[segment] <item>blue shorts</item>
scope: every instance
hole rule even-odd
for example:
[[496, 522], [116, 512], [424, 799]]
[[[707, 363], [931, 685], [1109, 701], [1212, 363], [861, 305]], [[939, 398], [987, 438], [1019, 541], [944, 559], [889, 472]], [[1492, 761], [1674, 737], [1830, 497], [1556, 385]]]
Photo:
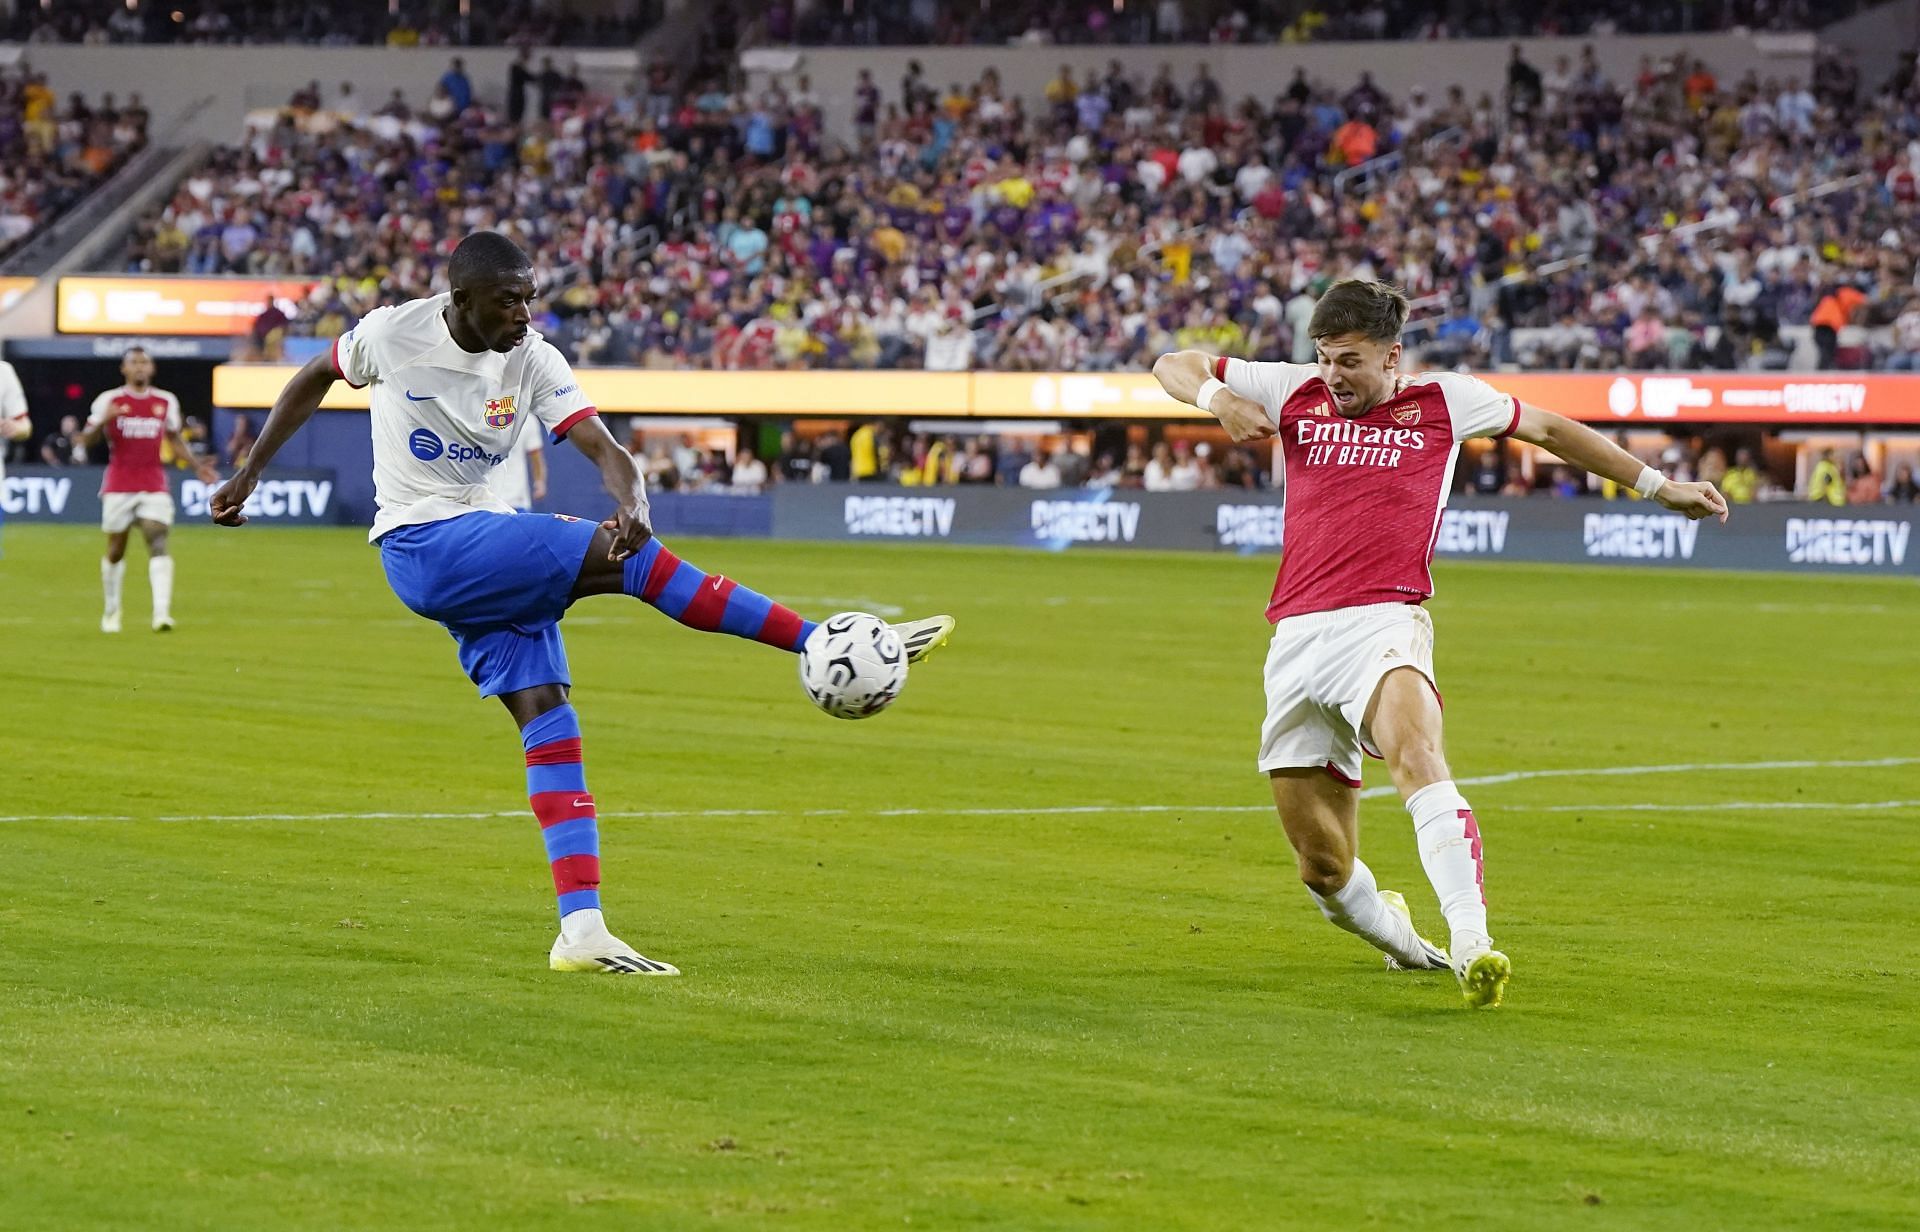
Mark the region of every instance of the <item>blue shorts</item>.
[[393, 591], [413, 612], [443, 624], [457, 641], [460, 664], [485, 697], [548, 684], [571, 685], [558, 623], [566, 609], [597, 524], [562, 515], [497, 513], [481, 511], [437, 522], [396, 528], [379, 539], [383, 566]]

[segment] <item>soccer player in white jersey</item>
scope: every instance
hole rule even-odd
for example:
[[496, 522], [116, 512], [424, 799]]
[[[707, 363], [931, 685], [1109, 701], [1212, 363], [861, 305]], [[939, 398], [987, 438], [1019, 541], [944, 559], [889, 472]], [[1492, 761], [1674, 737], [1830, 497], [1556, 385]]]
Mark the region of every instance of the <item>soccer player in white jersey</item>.
[[[1309, 892], [1329, 920], [1384, 950], [1390, 968], [1452, 968], [1470, 1006], [1497, 1006], [1504, 994], [1512, 964], [1492, 943], [1487, 919], [1480, 828], [1442, 753], [1442, 709], [1433, 670], [1433, 624], [1421, 605], [1433, 592], [1430, 563], [1460, 443], [1475, 437], [1516, 437], [1694, 519], [1727, 516], [1727, 503], [1711, 484], [1672, 481], [1585, 426], [1504, 395], [1477, 378], [1447, 372], [1402, 375], [1398, 369], [1408, 302], [1390, 285], [1349, 279], [1331, 287], [1310, 318], [1317, 364], [1248, 362], [1187, 351], [1161, 356], [1153, 372], [1169, 395], [1210, 412], [1237, 442], [1280, 437], [1285, 473], [1285, 544], [1267, 619], [1275, 625], [1265, 670], [1267, 707], [1257, 765], [1270, 776], [1276, 808]], [[1423, 864], [1451, 932], [1450, 955], [1417, 935], [1402, 895], [1380, 889], [1358, 854], [1357, 819], [1363, 752], [1383, 758], [1411, 816]]]
[[[23, 389], [14, 368], [6, 361], [0, 359], [0, 481], [4, 481], [4, 457], [11, 441], [28, 439], [32, 430], [31, 420]], [[4, 522], [4, 514], [0, 512], [0, 522]]]
[[[591, 595], [629, 593], [694, 629], [727, 633], [797, 652], [814, 624], [744, 586], [681, 561], [651, 534], [644, 484], [630, 455], [612, 438], [558, 351], [528, 325], [536, 287], [529, 257], [503, 235], [483, 231], [464, 238], [448, 262], [450, 293], [375, 310], [292, 378], [277, 400], [245, 466], [209, 499], [215, 522], [235, 527], [246, 521], [241, 509], [271, 459], [316, 410], [335, 380], [370, 386], [377, 514], [371, 532], [391, 587], [409, 608], [449, 629], [462, 666], [484, 696], [499, 696], [521, 732], [530, 802], [541, 829], [558, 901], [561, 931], [548, 956], [552, 970], [673, 976], [677, 968], [640, 955], [609, 932], [602, 913], [596, 805], [586, 788], [580, 726], [570, 700], [571, 679], [557, 623], [573, 601]], [[568, 440], [598, 467], [615, 509], [605, 521], [516, 513], [487, 487], [490, 473], [505, 462], [523, 430]], [[911, 663], [944, 642], [955, 622], [940, 615], [898, 625]]]

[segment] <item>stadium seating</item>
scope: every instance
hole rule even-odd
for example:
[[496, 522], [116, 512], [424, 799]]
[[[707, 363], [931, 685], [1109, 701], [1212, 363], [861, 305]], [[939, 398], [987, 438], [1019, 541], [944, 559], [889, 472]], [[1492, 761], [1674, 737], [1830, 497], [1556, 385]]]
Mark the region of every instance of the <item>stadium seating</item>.
[[1057, 82], [1040, 101], [1003, 97], [993, 74], [956, 93], [909, 81], [910, 97], [876, 98], [850, 149], [825, 134], [807, 81], [749, 98], [711, 83], [674, 95], [644, 88], [609, 99], [562, 87], [518, 127], [482, 110], [342, 114], [317, 97], [268, 115], [135, 232], [129, 270], [312, 275], [329, 280], [291, 331], [337, 333], [367, 305], [424, 291], [457, 234], [481, 225], [512, 228], [555, 276], [545, 328], [578, 363], [717, 367], [949, 367], [1139, 369], [1161, 350], [1189, 345], [1286, 358], [1308, 353], [1302, 326], [1320, 285], [1346, 274], [1393, 278], [1417, 299], [1412, 340], [1430, 364], [1586, 368], [1910, 366], [1920, 352], [1912, 264], [1887, 238], [1910, 224], [1916, 202], [1916, 101], [1910, 79], [1871, 96], [1843, 61], [1822, 61], [1813, 81], [1718, 81], [1698, 62], [1645, 63], [1634, 80], [1612, 81], [1589, 59], [1513, 67], [1503, 96], [1390, 97], [1367, 79], [1333, 88], [1299, 78], [1272, 103], [1224, 98], [1205, 78]]
[[894, 3], [890, 0], [861, 0], [802, 8], [786, 0], [761, 4], [757, 17], [764, 36], [775, 43], [896, 45], [976, 43], [1128, 44], [1212, 41], [1222, 43], [1465, 37], [1502, 38], [1536, 35], [1600, 35], [1614, 33], [1694, 33], [1738, 27], [1773, 30], [1805, 29], [1859, 7], [1851, 1], [1766, 3], [1761, 0], [1715, 0], [1692, 4], [1662, 4], [1636, 0], [1602, 0], [1579, 4], [1453, 4], [1443, 0], [1378, 0], [1362, 5], [1305, 5], [1256, 0], [1210, 5], [1177, 2], [1062, 4], [1048, 0], [1024, 0], [980, 6]]
[[259, 44], [294, 43], [338, 45], [381, 44], [397, 47], [463, 45], [630, 46], [643, 30], [656, 23], [664, 6], [656, 3], [624, 4], [603, 15], [579, 15], [562, 6], [517, 2], [494, 6], [471, 5], [463, 16], [456, 5], [419, 2], [397, 5], [385, 0], [338, 0], [326, 5], [266, 4], [243, 0], [203, 0], [191, 5], [132, 4], [122, 0], [62, 0], [57, 5], [23, 4], [12, 6], [10, 18], [0, 16], [0, 38], [31, 43]]
[[148, 116], [135, 95], [122, 107], [110, 96], [92, 103], [74, 94], [63, 107], [42, 73], [0, 71], [0, 258], [13, 251], [110, 175], [126, 158], [146, 144]]

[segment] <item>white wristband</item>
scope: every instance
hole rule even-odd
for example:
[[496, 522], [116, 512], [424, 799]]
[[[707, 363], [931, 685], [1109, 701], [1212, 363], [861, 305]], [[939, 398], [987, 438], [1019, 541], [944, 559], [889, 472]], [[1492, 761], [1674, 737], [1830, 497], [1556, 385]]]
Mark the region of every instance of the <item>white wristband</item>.
[[1643, 498], [1653, 499], [1666, 482], [1666, 476], [1652, 466], [1648, 465], [1643, 468], [1634, 484], [1635, 491]]
[[1201, 409], [1210, 411], [1210, 403], [1219, 392], [1227, 388], [1225, 383], [1216, 378], [1208, 377], [1199, 388], [1197, 392], [1194, 405]]

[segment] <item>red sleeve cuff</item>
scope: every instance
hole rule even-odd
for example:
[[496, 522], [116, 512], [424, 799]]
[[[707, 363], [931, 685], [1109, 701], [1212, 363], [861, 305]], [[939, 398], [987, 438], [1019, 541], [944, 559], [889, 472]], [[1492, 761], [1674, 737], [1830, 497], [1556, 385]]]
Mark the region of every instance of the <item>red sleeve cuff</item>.
[[364, 388], [364, 385], [355, 383], [346, 375], [340, 361], [339, 355], [340, 337], [336, 337], [333, 342], [331, 350], [331, 363], [336, 375], [354, 389]]
[[557, 442], [563, 439], [574, 427], [587, 418], [597, 414], [597, 407], [589, 406], [577, 411], [562, 421], [552, 429], [552, 439]]
[[1512, 415], [1509, 423], [1505, 429], [1496, 436], [1500, 439], [1510, 437], [1517, 429], [1521, 415], [1521, 404], [1517, 397], [1512, 397]]
[[1223, 355], [1215, 358], [1213, 369], [1213, 375], [1215, 379], [1225, 382], [1227, 369], [1228, 357]]

